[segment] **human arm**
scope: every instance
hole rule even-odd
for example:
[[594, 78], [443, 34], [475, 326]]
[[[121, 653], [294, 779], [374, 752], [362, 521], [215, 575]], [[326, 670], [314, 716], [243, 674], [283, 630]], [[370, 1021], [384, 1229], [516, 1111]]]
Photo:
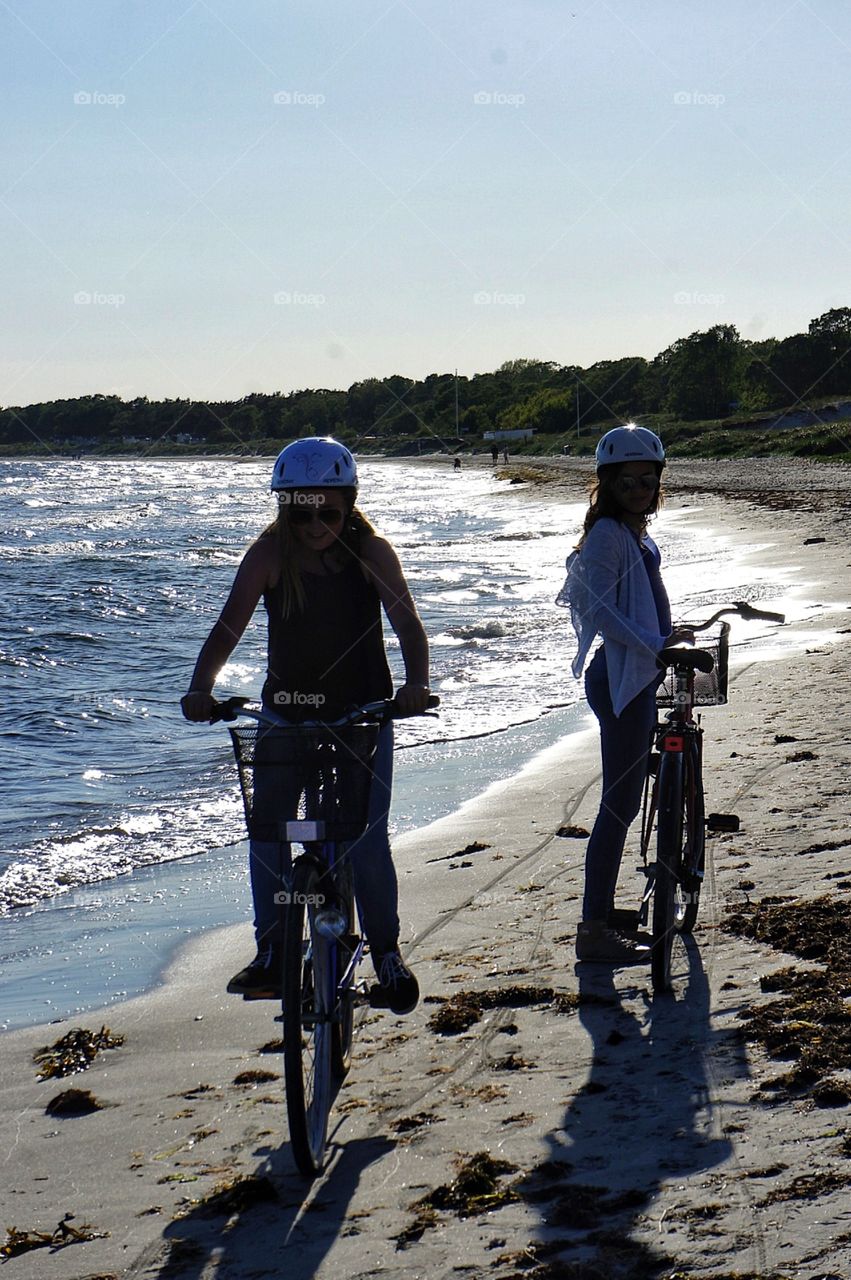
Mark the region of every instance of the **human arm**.
[[613, 519], [603, 518], [592, 527], [581, 550], [582, 604], [587, 623], [605, 639], [632, 649], [642, 649], [655, 655], [666, 645], [668, 636], [660, 633], [655, 603], [640, 551], [631, 534]]
[[212, 690], [218, 675], [243, 634], [269, 581], [274, 553], [273, 539], [261, 538], [251, 546], [242, 561], [223, 609], [201, 649], [193, 674], [188, 691], [181, 700], [181, 708], [186, 719], [195, 722], [209, 721], [213, 705]]
[[396, 701], [402, 714], [417, 714], [427, 709], [429, 694], [429, 658], [427, 638], [396, 553], [387, 541], [378, 537], [370, 537], [362, 547], [362, 564], [368, 579], [375, 587], [394, 632], [399, 640], [406, 673], [406, 682], [396, 693]]

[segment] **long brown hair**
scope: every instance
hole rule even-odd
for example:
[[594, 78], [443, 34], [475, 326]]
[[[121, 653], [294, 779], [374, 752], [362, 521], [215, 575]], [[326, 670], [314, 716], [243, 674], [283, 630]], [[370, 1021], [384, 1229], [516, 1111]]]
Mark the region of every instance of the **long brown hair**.
[[[294, 551], [294, 546], [288, 513], [291, 508], [286, 504], [280, 504], [276, 519], [263, 530], [258, 539], [274, 538], [277, 544], [280, 573], [281, 599], [281, 616], [285, 618], [295, 612], [304, 610], [305, 598], [304, 587]], [[366, 536], [375, 534], [375, 529], [367, 518], [355, 505], [357, 491], [353, 486], [338, 489], [343, 496], [348, 510], [333, 550], [341, 552], [345, 564], [360, 557], [361, 540]]]
[[[623, 522], [624, 512], [616, 494], [616, 482], [624, 463], [615, 463], [600, 466], [590, 486], [590, 504], [585, 516], [582, 535], [576, 549], [581, 548], [591, 529], [600, 518], [607, 517]], [[661, 485], [656, 490], [652, 503], [643, 515], [642, 535], [646, 532], [648, 525], [664, 502]], [[663, 467], [661, 463], [653, 463], [657, 475], [661, 478]]]

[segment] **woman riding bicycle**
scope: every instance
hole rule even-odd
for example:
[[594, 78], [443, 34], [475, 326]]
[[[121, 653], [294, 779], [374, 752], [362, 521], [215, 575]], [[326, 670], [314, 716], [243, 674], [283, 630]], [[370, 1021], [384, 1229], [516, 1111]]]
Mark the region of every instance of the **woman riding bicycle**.
[[694, 637], [686, 631], [672, 633], [670, 606], [660, 572], [660, 552], [646, 530], [660, 503], [660, 478], [666, 461], [662, 441], [650, 430], [630, 424], [609, 431], [599, 441], [595, 459], [597, 476], [578, 549], [568, 560], [568, 577], [557, 602], [569, 606], [579, 645], [572, 670], [578, 680], [596, 635], [603, 638], [585, 673], [586, 697], [600, 724], [603, 779], [601, 804], [586, 851], [583, 911], [576, 938], [577, 959], [618, 964], [649, 960], [650, 949], [615, 922], [614, 897], [627, 832], [640, 807], [656, 703], [656, 690], [663, 676], [655, 659], [662, 648]]
[[[268, 669], [262, 695], [264, 706], [289, 720], [336, 720], [348, 707], [393, 696], [382, 633], [381, 605], [399, 639], [407, 680], [395, 694], [401, 715], [422, 713], [429, 701], [427, 640], [395, 552], [356, 507], [357, 467], [349, 450], [331, 438], [305, 438], [286, 446], [275, 462], [270, 489], [278, 496], [278, 516], [247, 549], [221, 614], [201, 649], [189, 690], [180, 703], [186, 719], [199, 722], [211, 719], [215, 679], [237, 644], [262, 597], [268, 616]], [[398, 886], [387, 833], [392, 780], [393, 723], [381, 728], [372, 768], [367, 831], [350, 851], [359, 911], [379, 981], [370, 994], [373, 1005], [407, 1014], [419, 999], [418, 982], [399, 954]], [[252, 839], [249, 856], [257, 956], [228, 983], [228, 991], [255, 999], [280, 995], [281, 923], [274, 897], [290, 870], [280, 865], [280, 844]]]

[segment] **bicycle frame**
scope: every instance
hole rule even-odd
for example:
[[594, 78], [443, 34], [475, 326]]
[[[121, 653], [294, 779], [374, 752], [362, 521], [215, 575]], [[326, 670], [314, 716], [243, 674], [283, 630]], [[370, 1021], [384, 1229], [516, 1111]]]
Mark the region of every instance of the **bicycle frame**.
[[[383, 700], [356, 709], [337, 721], [293, 724], [267, 709], [257, 710], [246, 706], [247, 699], [233, 698], [215, 708], [213, 719], [235, 720], [241, 715], [270, 730], [268, 737], [233, 729], [231, 735], [237, 758], [249, 832], [253, 838], [278, 844], [281, 867], [290, 862], [288, 883], [278, 898], [282, 939], [283, 1049], [286, 1096], [292, 1154], [301, 1173], [312, 1178], [323, 1168], [329, 1115], [335, 1095], [350, 1066], [355, 1003], [369, 1003], [369, 995], [357, 985], [356, 974], [365, 952], [365, 940], [355, 930], [353, 876], [345, 851], [367, 828], [370, 781], [366, 775], [374, 755], [378, 728], [393, 718], [394, 704]], [[255, 784], [257, 767], [291, 771], [277, 776], [278, 792], [271, 806], [267, 791], [257, 813]], [[275, 807], [291, 799], [296, 812], [303, 796], [305, 817], [275, 820]], [[293, 843], [303, 846], [303, 854], [291, 858]], [[440, 700], [432, 696], [428, 705], [437, 706]], [[364, 732], [360, 726], [373, 726], [373, 732]]]
[[[703, 785], [703, 733], [699, 713], [695, 717], [695, 686], [698, 673], [708, 677], [716, 668], [716, 655], [701, 649], [674, 648], [661, 650], [660, 666], [673, 671], [673, 690], [665, 695], [661, 705], [673, 704], [665, 716], [658, 718], [651, 735], [643, 802], [640, 846], [645, 886], [638, 914], [639, 924], [647, 926], [651, 901], [653, 905], [651, 965], [654, 992], [671, 989], [671, 950], [675, 933], [690, 934], [696, 923], [705, 862], [706, 821]], [[703, 624], [681, 627], [678, 631], [706, 631], [728, 613], [747, 619], [784, 623], [784, 616], [755, 609], [742, 601], [722, 608]], [[714, 693], [705, 700], [718, 704], [726, 701], [728, 623], [723, 621], [717, 648], [719, 667]], [[716, 830], [718, 819], [736, 818], [732, 815], [711, 815], [709, 825]], [[654, 830], [656, 834], [656, 858], [649, 856]]]

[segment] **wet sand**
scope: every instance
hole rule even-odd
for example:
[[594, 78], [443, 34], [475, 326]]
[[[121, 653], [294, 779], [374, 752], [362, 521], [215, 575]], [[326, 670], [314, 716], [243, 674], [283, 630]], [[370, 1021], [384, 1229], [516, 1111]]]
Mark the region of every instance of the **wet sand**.
[[[70, 1213], [56, 1246], [25, 1250], [5, 1264], [11, 1280], [57, 1280], [108, 1275], [149, 1278], [402, 1276], [579, 1277], [813, 1277], [851, 1274], [848, 943], [840, 922], [851, 901], [851, 840], [847, 829], [851, 760], [846, 711], [851, 623], [851, 556], [847, 538], [848, 469], [774, 462], [682, 464], [670, 469], [671, 508], [679, 517], [753, 546], [767, 571], [782, 568], [805, 585], [806, 611], [789, 628], [802, 639], [795, 655], [735, 666], [729, 706], [706, 712], [708, 808], [741, 815], [741, 831], [712, 837], [695, 943], [677, 950], [675, 995], [653, 999], [646, 970], [575, 966], [573, 952], [585, 841], [558, 830], [591, 827], [598, 797], [597, 745], [593, 730], [551, 748], [518, 776], [441, 821], [396, 842], [408, 951], [426, 998], [408, 1019], [368, 1012], [359, 1029], [354, 1065], [332, 1116], [333, 1141], [327, 1174], [309, 1188], [291, 1171], [279, 1057], [261, 1049], [279, 1035], [272, 1004], [245, 1004], [224, 994], [224, 985], [250, 946], [243, 926], [205, 935], [182, 951], [158, 991], [83, 1020], [95, 1032], [104, 1020], [123, 1043], [100, 1053], [85, 1073], [38, 1081], [31, 1054], [77, 1025], [70, 1022], [6, 1034], [1, 1041], [0, 1146], [4, 1158], [3, 1226], [50, 1235]], [[559, 476], [554, 485], [536, 486], [535, 501], [580, 494], [588, 464], [542, 464]], [[73, 1117], [47, 1115], [47, 1102], [69, 1086], [90, 1091], [103, 1108]], [[624, 861], [619, 898], [631, 906], [640, 890], [633, 838]], [[507, 499], [527, 502], [526, 486]]]

